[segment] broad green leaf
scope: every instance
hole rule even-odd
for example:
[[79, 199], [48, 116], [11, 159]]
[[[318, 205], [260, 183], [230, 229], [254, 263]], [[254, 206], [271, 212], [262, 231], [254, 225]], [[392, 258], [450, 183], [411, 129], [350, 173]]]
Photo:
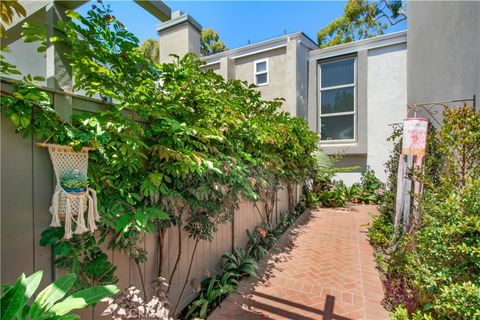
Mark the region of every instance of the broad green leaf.
[[73, 310], [81, 309], [95, 303], [104, 298], [116, 294], [120, 290], [114, 285], [109, 285], [105, 286], [97, 286], [81, 290], [69, 296], [59, 303], [53, 306], [48, 312], [55, 315], [60, 316], [66, 315], [68, 313]]
[[14, 318], [21, 310], [26, 289], [25, 286], [25, 276], [26, 275], [22, 274], [15, 283], [8, 291], [4, 293], [0, 300], [0, 318], [3, 320], [10, 320]]
[[42, 314], [53, 306], [56, 302], [64, 297], [75, 283], [77, 276], [73, 273], [65, 275], [55, 281], [41, 292], [40, 293], [32, 304], [29, 315], [32, 320], [39, 318]]
[[23, 282], [26, 289], [25, 291], [23, 305], [25, 305], [37, 289], [40, 283], [43, 276], [43, 272], [44, 271], [40, 270], [26, 278]]

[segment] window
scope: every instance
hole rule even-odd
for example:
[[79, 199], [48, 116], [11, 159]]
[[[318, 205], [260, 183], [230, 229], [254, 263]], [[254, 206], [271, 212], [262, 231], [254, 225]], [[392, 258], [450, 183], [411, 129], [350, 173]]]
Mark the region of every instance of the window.
[[320, 78], [319, 85], [320, 89], [319, 100], [319, 128], [322, 141], [337, 141], [354, 140], [356, 136], [355, 127], [356, 118], [355, 69], [355, 58], [348, 58], [344, 59], [320, 63]]
[[262, 60], [258, 60], [254, 61], [254, 83], [257, 85], [268, 85], [269, 78], [268, 75], [268, 59], [260, 59]]

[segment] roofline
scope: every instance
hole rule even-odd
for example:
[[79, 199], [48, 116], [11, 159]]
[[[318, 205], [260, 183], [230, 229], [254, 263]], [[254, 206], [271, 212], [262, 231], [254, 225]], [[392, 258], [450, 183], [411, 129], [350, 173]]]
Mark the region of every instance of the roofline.
[[355, 52], [362, 50], [365, 50], [383, 47], [407, 42], [407, 30], [388, 34], [343, 44], [338, 45], [321, 49], [314, 50], [309, 52], [309, 61], [327, 58]]
[[295, 33], [289, 34], [259, 42], [247, 45], [233, 49], [225, 51], [201, 58], [204, 61], [209, 65], [219, 63], [220, 59], [226, 57], [232, 58], [234, 59], [263, 52], [272, 50], [286, 46], [288, 42], [292, 40], [299, 39], [301, 44], [310, 50], [314, 50], [318, 48], [317, 44], [311, 39], [302, 32], [297, 32]]

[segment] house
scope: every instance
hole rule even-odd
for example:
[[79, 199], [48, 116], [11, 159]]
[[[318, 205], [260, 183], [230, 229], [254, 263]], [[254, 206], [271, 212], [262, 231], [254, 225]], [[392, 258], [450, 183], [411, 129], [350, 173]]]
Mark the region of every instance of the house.
[[[338, 174], [348, 185], [359, 180], [361, 171], [369, 165], [383, 181], [386, 177], [382, 165], [387, 161], [388, 151], [391, 146], [386, 140], [391, 133], [391, 128], [387, 124], [401, 121], [407, 115], [407, 85], [406, 80], [407, 34], [405, 31], [324, 49], [319, 49], [316, 43], [301, 32], [290, 34], [204, 57], [205, 68], [213, 70], [227, 79], [236, 79], [256, 84], [265, 99], [284, 98], [282, 110], [305, 119], [309, 124], [310, 128], [321, 135], [320, 148], [329, 155], [343, 154], [338, 166], [358, 166], [355, 172]], [[187, 14], [174, 12], [171, 20], [160, 25], [157, 30], [160, 38], [160, 57], [166, 61], [170, 60], [169, 52], [182, 56], [187, 51], [199, 53], [200, 24]]]
[[[408, 3], [408, 31], [393, 33], [322, 49], [318, 48], [316, 43], [301, 32], [290, 34], [204, 57], [205, 68], [213, 70], [227, 79], [237, 79], [256, 84], [265, 99], [281, 98], [285, 100], [281, 110], [305, 119], [312, 130], [318, 132], [321, 138], [320, 147], [327, 155], [342, 154], [342, 159], [336, 164], [341, 167], [358, 166], [353, 172], [337, 174], [339, 178], [349, 185], [359, 180], [361, 171], [367, 167], [372, 168], [381, 180], [385, 181], [384, 164], [393, 145], [386, 140], [392, 132], [392, 125], [400, 123], [407, 116], [424, 116], [432, 118], [432, 122], [439, 121], [443, 107], [464, 102], [479, 109], [480, 83], [480, 19], [480, 2], [441, 2], [414, 1]], [[190, 15], [180, 12], [174, 12], [170, 20], [158, 26], [157, 31], [161, 42], [160, 51], [161, 61], [169, 61], [171, 53], [181, 56], [187, 52], [200, 53], [200, 39], [201, 25]]]
[[[202, 58], [206, 63], [205, 67], [213, 70], [227, 79], [239, 79], [256, 84], [266, 99], [282, 97], [286, 100], [282, 109], [307, 120], [311, 128], [322, 134], [321, 148], [328, 154], [343, 153], [344, 157], [339, 165], [371, 166], [379, 177], [384, 179], [383, 164], [392, 145], [385, 141], [391, 130], [389, 124], [399, 122], [412, 111], [406, 106], [430, 104], [434, 102], [465, 101], [479, 109], [480, 83], [480, 2], [441, 2], [409, 1], [408, 31], [391, 34], [319, 50], [314, 42], [302, 33], [287, 35]], [[35, 146], [34, 138], [24, 139], [15, 133], [15, 127], [2, 112], [0, 126], [0, 153], [1, 283], [12, 283], [22, 271], [29, 274], [37, 270], [45, 270], [42, 287], [58, 276], [58, 271], [53, 262], [55, 257], [51, 247], [43, 247], [38, 243], [42, 233], [51, 221], [48, 211], [54, 185], [48, 153]], [[76, 112], [96, 112], [104, 106], [103, 101], [73, 92], [70, 68], [64, 57], [64, 47], [50, 43], [45, 54], [36, 53], [36, 45], [26, 44], [19, 37], [23, 20], [46, 24], [50, 35], [54, 34], [53, 24], [64, 17], [65, 9], [75, 9], [86, 1], [22, 1], [27, 10], [27, 17], [15, 20], [7, 30], [8, 40], [2, 39], [2, 45], [9, 45], [11, 52], [5, 57], [8, 62], [16, 64], [23, 73], [43, 76], [42, 88], [51, 98], [55, 109], [65, 118]], [[200, 24], [187, 14], [171, 13], [169, 8], [160, 1], [137, 1], [148, 11], [164, 22], [158, 28], [162, 61], [168, 61], [170, 53], [182, 55], [188, 52], [200, 53]], [[239, 213], [231, 224], [224, 225], [212, 243], [202, 244], [203, 256], [193, 267], [192, 275], [199, 279], [204, 276], [204, 269], [216, 270], [222, 253], [235, 247], [244, 247], [246, 242], [244, 229], [253, 229], [259, 222], [257, 212], [248, 203], [242, 203]], [[119, 286], [123, 288], [140, 283], [135, 264], [127, 256], [108, 250], [109, 259], [118, 267]], [[144, 244], [150, 255], [143, 267], [150, 283], [155, 273], [156, 238], [148, 237]], [[170, 229], [165, 247], [169, 249], [166, 270], [172, 269], [176, 255], [176, 234]], [[280, 190], [275, 216], [286, 209], [286, 193]], [[185, 268], [172, 287], [171, 296], [176, 299], [185, 274]], [[101, 309], [97, 309], [81, 316], [86, 319], [100, 319]], [[349, 183], [359, 179], [359, 171], [340, 176]], [[2, 90], [10, 90], [8, 80], [1, 77]], [[184, 294], [182, 307], [192, 299], [192, 293]], [[181, 259], [187, 259], [187, 249]], [[185, 236], [183, 242], [191, 241]]]

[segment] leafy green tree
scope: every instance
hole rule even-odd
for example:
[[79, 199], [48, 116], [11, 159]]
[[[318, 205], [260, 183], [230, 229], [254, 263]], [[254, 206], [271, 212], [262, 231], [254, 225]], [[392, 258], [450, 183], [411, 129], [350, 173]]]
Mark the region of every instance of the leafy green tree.
[[385, 30], [389, 27], [407, 19], [405, 8], [406, 2], [401, 0], [382, 0], [378, 1], [360, 0], [348, 0], [344, 8], [344, 14], [340, 17], [336, 19], [318, 32], [317, 36], [319, 48], [322, 48], [350, 42], [384, 34]]
[[152, 63], [159, 63], [159, 42], [156, 40], [149, 38], [144, 41], [140, 46], [140, 50], [144, 55], [146, 59]]
[[222, 52], [228, 49], [224, 43], [224, 42], [220, 40], [218, 33], [211, 28], [202, 30], [200, 42], [201, 42], [201, 55], [206, 56], [211, 55], [217, 53]]

